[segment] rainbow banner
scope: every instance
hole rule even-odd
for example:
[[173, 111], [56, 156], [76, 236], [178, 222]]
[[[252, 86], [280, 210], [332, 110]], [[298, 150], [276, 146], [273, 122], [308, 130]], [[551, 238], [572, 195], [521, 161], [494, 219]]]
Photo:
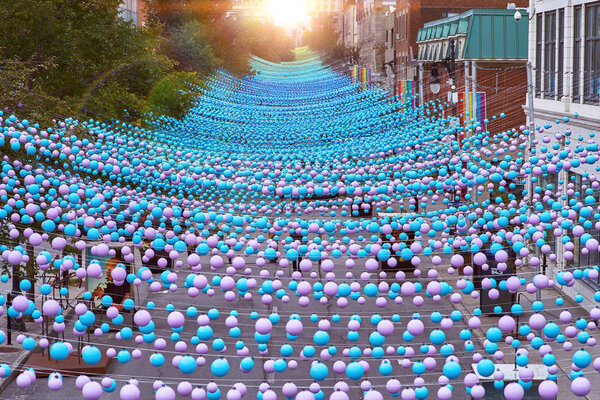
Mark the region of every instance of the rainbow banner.
[[371, 69], [364, 67], [360, 67], [354, 64], [352, 74], [352, 83], [360, 83], [363, 90], [371, 87]]
[[476, 95], [475, 110], [473, 110], [473, 101], [471, 101], [471, 93], [459, 92], [458, 95], [459, 98], [458, 103], [458, 108], [460, 116], [460, 120], [461, 124], [468, 122], [471, 118], [475, 118], [475, 120], [481, 122], [486, 119], [486, 96], [485, 92], [477, 92]]
[[398, 93], [399, 97], [405, 101], [409, 101], [411, 108], [415, 108], [415, 99], [416, 95], [415, 91], [416, 87], [414, 81], [408, 80], [399, 80], [398, 83]]

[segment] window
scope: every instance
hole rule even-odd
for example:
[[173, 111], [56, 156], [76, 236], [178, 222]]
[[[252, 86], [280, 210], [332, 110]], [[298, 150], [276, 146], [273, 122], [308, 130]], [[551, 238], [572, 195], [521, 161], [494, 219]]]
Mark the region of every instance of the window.
[[564, 9], [560, 9], [558, 13], [558, 63], [557, 86], [557, 99], [560, 100], [563, 95], [563, 82], [564, 62], [563, 58], [564, 54]]
[[580, 77], [581, 77], [580, 72], [581, 65], [580, 61], [581, 55], [581, 34], [582, 10], [581, 6], [577, 6], [579, 7], [575, 7], [574, 14], [574, 41], [573, 64], [573, 80], [572, 84], [573, 88], [573, 102], [580, 102], [581, 98]]
[[[596, 251], [588, 251], [578, 236], [573, 238], [574, 247], [573, 251], [574, 257], [570, 264], [574, 268], [582, 268], [589, 267], [600, 264], [600, 254]], [[591, 195], [598, 199], [599, 192], [598, 188], [590, 188], [590, 183], [588, 179], [583, 179], [582, 175], [574, 172], [569, 172], [568, 186], [567, 187], [571, 192], [570, 198], [580, 201], [584, 196]], [[586, 227], [586, 233], [597, 240], [600, 240], [600, 231], [594, 226]], [[600, 203], [596, 202], [585, 206], [591, 206], [594, 210]], [[592, 283], [598, 286], [600, 283], [600, 279], [593, 281], [586, 281]]]
[[545, 97], [554, 97], [556, 93], [556, 12], [545, 13], [544, 40], [544, 64], [543, 68], [544, 72], [544, 93]]
[[543, 39], [543, 21], [542, 14], [538, 14], [536, 20], [536, 40], [537, 44], [536, 49], [536, 77], [535, 82], [536, 96], [540, 98], [542, 85], [541, 86], [542, 81], [541, 77], [543, 68], [542, 61]]
[[584, 102], [587, 104], [599, 104], [600, 100], [600, 1], [586, 6], [585, 11], [585, 62], [583, 74], [584, 80]]

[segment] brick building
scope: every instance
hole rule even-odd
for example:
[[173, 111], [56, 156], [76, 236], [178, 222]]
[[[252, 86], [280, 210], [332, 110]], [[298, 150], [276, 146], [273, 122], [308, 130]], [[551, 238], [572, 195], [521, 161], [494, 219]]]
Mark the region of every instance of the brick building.
[[135, 25], [139, 27], [144, 26], [146, 18], [146, 7], [145, 0], [123, 0], [119, 6], [119, 13], [120, 17], [126, 21], [130, 21]]
[[[446, 17], [450, 15], [464, 12], [473, 9], [485, 9], [489, 8], [500, 9], [506, 9], [507, 0], [455, 0], [451, 1], [445, 0], [396, 0], [396, 18], [395, 23], [396, 75], [398, 81], [413, 81], [416, 88], [417, 86], [418, 73], [416, 60], [417, 54], [417, 36], [419, 31], [425, 23]], [[518, 7], [528, 7], [528, 0], [511, 0]]]
[[[525, 11], [522, 19], [517, 22], [514, 18], [514, 10], [498, 9], [473, 9], [464, 13], [426, 23], [417, 35], [417, 60], [422, 66], [423, 81], [419, 89], [425, 102], [433, 101], [445, 104], [444, 115], [458, 117], [463, 123], [472, 119], [483, 124], [492, 132], [498, 132], [517, 127], [527, 121], [521, 107], [527, 92], [526, 68], [528, 49], [528, 17]], [[450, 78], [447, 66], [452, 55], [452, 46], [454, 46], [455, 71], [454, 88], [450, 85]]]

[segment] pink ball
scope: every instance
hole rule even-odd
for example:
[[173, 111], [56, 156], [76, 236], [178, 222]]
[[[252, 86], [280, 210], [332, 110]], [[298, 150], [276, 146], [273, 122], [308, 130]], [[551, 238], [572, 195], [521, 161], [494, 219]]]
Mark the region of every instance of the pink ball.
[[462, 255], [458, 254], [454, 254], [451, 258], [451, 265], [456, 268], [460, 267], [460, 266], [464, 265], [464, 258]]
[[417, 336], [422, 334], [424, 330], [424, 325], [422, 321], [417, 319], [412, 319], [412, 320], [408, 322], [407, 327], [408, 332], [413, 336]]
[[129, 383], [129, 384], [124, 385], [119, 392], [121, 400], [138, 400], [140, 397], [140, 391], [138, 387], [138, 386]]
[[88, 381], [90, 382], [85, 383], [82, 389], [82, 393], [83, 397], [87, 400], [98, 400], [101, 398], [103, 391], [102, 387], [98, 382], [92, 381]]
[[381, 335], [386, 336], [390, 336], [394, 331], [394, 326], [393, 322], [389, 320], [383, 319], [377, 325], [377, 330]]
[[286, 327], [286, 332], [291, 335], [294, 336], [299, 336], [303, 329], [303, 326], [300, 320], [294, 319], [292, 319], [287, 322]]
[[176, 398], [176, 394], [174, 390], [168, 386], [162, 386], [156, 391], [155, 398], [157, 400], [175, 400]]
[[545, 380], [539, 384], [538, 391], [539, 394], [541, 398], [546, 399], [555, 399], [558, 394], [558, 385], [553, 381], [549, 380]]
[[524, 390], [522, 386], [520, 384], [513, 382], [505, 386], [504, 391], [504, 395], [506, 399], [507, 400], [520, 400], [523, 398], [524, 394]]
[[134, 321], [138, 326], [143, 327], [147, 326], [151, 320], [151, 316], [149, 312], [146, 310], [142, 309], [137, 311], [134, 315]]
[[590, 393], [591, 389], [591, 384], [589, 380], [587, 378], [583, 377], [576, 377], [571, 383], [571, 389], [574, 394], [581, 397], [586, 396]]

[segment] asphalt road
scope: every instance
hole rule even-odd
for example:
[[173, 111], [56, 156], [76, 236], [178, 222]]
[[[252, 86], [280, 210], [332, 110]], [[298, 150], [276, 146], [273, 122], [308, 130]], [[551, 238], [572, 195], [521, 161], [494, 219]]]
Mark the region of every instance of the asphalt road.
[[[118, 399], [121, 386], [132, 377], [139, 381], [142, 399], [154, 398], [152, 383], [158, 379], [175, 389], [180, 381], [187, 380], [194, 386], [204, 387], [211, 381], [217, 383], [225, 400], [228, 390], [237, 382], [242, 382], [249, 388], [245, 399], [254, 399], [261, 383], [267, 382], [282, 400], [281, 386], [292, 381], [300, 390], [307, 389], [314, 381], [309, 374], [311, 363], [330, 345], [336, 346], [339, 352], [330, 360], [324, 361], [329, 369], [328, 378], [318, 383], [328, 399], [337, 381], [345, 381], [350, 388], [350, 399], [362, 399], [361, 382], [366, 379], [387, 398], [393, 398], [385, 389], [385, 382], [395, 377], [406, 387], [413, 387], [415, 376], [411, 369], [399, 365], [404, 358], [395, 353], [383, 357], [391, 362], [393, 369], [390, 375], [382, 376], [378, 369], [381, 361], [367, 356], [359, 358], [367, 361], [371, 367], [361, 380], [352, 381], [343, 374], [336, 374], [332, 367], [336, 360], [350, 361], [349, 357], [343, 355], [343, 349], [357, 346], [362, 349], [371, 348], [368, 335], [376, 329], [369, 321], [369, 316], [376, 313], [387, 319], [397, 314], [401, 316], [393, 334], [387, 337], [383, 346], [408, 346], [407, 342], [401, 337], [414, 312], [420, 313], [426, 328], [424, 333], [413, 340], [412, 344], [415, 354], [410, 361], [422, 361], [424, 357], [419, 350], [420, 344], [429, 343], [429, 333], [440, 326], [428, 319], [432, 312], [437, 311], [447, 318], [454, 309], [447, 296], [437, 303], [428, 297], [420, 308], [412, 304], [412, 297], [406, 297], [400, 305], [389, 299], [385, 308], [377, 307], [375, 299], [367, 297], [364, 305], [350, 299], [348, 306], [341, 310], [332, 298], [324, 305], [312, 298], [308, 307], [301, 307], [293, 292], [287, 305], [273, 295], [274, 302], [267, 306], [255, 295], [251, 302], [238, 297], [232, 303], [225, 301], [220, 291], [212, 297], [202, 294], [195, 298], [189, 297], [183, 283], [188, 271], [180, 269], [177, 282], [179, 289], [175, 292], [148, 293], [145, 289], [141, 293], [156, 304], [156, 310], [152, 312], [156, 335], [166, 339], [169, 345], [164, 353], [166, 360], [164, 365], [158, 368], [149, 364], [149, 357], [155, 352], [151, 344], [136, 345], [133, 341], [116, 341], [114, 333], [93, 339], [94, 344], [105, 350], [109, 344], [117, 350], [136, 347], [142, 350], [142, 358], [123, 364], [114, 359], [106, 374], [115, 379], [118, 386], [116, 391], [103, 394], [102, 399]], [[186, 375], [173, 366], [171, 360], [176, 354], [170, 336], [172, 331], [167, 325], [165, 308], [168, 303], [183, 312], [192, 304], [202, 313], [216, 307], [220, 312], [219, 318], [210, 324], [214, 331], [213, 338], [222, 338], [226, 344], [226, 351], [219, 353], [212, 349], [210, 341], [205, 365], [197, 368], [194, 373]], [[81, 391], [74, 386], [75, 378], [64, 377], [63, 389], [54, 393], [48, 389], [46, 378], [40, 378], [28, 388], [18, 388], [14, 381], [0, 397], [7, 399], [49, 399], [82, 398]], [[340, 321], [331, 323], [329, 344], [325, 346], [315, 346], [317, 353], [311, 360], [301, 360], [300, 353], [305, 344], [312, 344], [313, 335], [318, 329], [309, 316], [314, 313], [321, 319], [330, 319], [336, 313], [340, 315]], [[455, 395], [466, 396], [462, 379], [471, 362], [471, 353], [466, 353], [459, 333], [465, 326], [461, 320], [446, 332], [446, 342], [455, 345], [455, 354], [460, 358], [463, 374], [453, 382]], [[254, 323], [249, 314], [254, 311], [264, 318], [276, 311], [282, 318], [273, 328], [267, 354], [260, 354], [254, 336]], [[290, 343], [294, 348], [294, 354], [285, 360], [297, 359], [298, 368], [280, 373], [266, 373], [262, 366], [267, 360], [281, 358], [280, 345]], [[441, 373], [444, 358], [436, 353], [437, 368], [422, 375], [431, 399], [440, 387], [437, 381]], [[285, 324], [292, 313], [300, 314], [305, 329], [295, 342], [286, 339]], [[237, 354], [235, 344], [239, 339], [245, 343], [255, 361], [254, 369], [248, 373], [242, 372], [239, 365], [241, 358]], [[186, 354], [197, 355], [189, 340], [199, 326], [195, 318], [187, 318], [180, 338], [188, 343]], [[217, 378], [210, 371], [211, 362], [222, 355], [229, 360], [230, 371], [225, 377]], [[241, 336], [235, 339], [230, 337], [224, 321], [232, 309], [239, 312], [238, 320]], [[353, 342], [348, 339], [348, 319], [353, 313], [363, 317], [358, 340]], [[343, 279], [346, 272], [345, 257], [340, 257], [335, 264], [336, 282], [351, 282], [355, 279]], [[364, 261], [358, 260], [353, 272], [356, 278], [364, 271]], [[268, 264], [263, 267], [273, 273], [277, 270], [276, 264]], [[261, 283], [258, 273], [261, 268], [254, 266], [252, 274]], [[281, 277], [285, 289], [291, 277]], [[202, 266], [208, 266], [208, 256], [202, 258]], [[380, 278], [374, 273], [371, 282], [378, 283]], [[396, 280], [390, 276], [385, 279], [390, 284]], [[209, 275], [215, 274], [204, 267], [203, 271]], [[132, 324], [129, 315], [124, 324]], [[439, 268], [446, 269], [448, 264], [444, 262]], [[426, 273], [428, 266], [422, 265], [421, 269]], [[319, 279], [307, 279], [312, 283]]]

